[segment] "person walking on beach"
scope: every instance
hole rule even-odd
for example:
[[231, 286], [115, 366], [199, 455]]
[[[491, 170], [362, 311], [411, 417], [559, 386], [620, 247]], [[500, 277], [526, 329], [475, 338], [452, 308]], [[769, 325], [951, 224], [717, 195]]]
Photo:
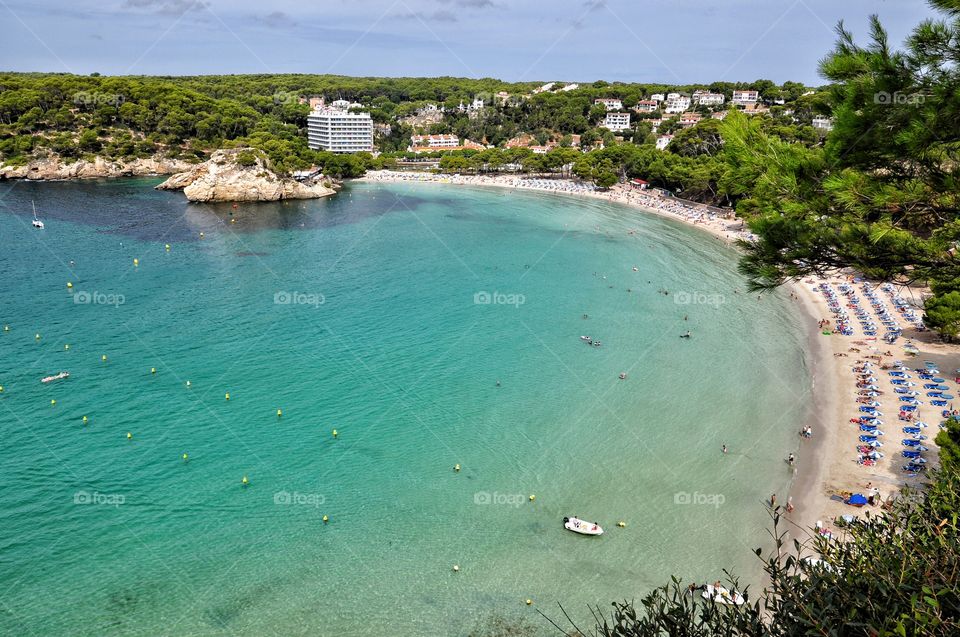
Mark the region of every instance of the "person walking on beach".
[[794, 509], [794, 507], [792, 503], [792, 497], [788, 497], [788, 500], [786, 506], [786, 510], [788, 513], [792, 513]]
[[776, 495], [774, 492], [770, 497], [770, 507], [771, 509], [776, 508]]
[[793, 468], [795, 461], [795, 457], [794, 453], [790, 453], [787, 460], [789, 465]]

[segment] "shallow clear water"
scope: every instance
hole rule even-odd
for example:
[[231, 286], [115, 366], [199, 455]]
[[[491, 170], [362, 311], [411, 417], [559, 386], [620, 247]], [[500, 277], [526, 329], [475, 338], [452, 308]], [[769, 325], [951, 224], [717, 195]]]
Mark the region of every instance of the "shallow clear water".
[[[789, 483], [783, 459], [795, 442], [810, 388], [798, 311], [784, 296], [746, 296], [734, 252], [697, 230], [605, 202], [513, 192], [432, 185], [352, 185], [331, 200], [240, 206], [232, 225], [230, 205], [189, 205], [180, 193], [154, 192], [155, 179], [84, 183], [14, 184], [0, 202], [0, 321], [11, 328], [0, 334], [0, 572], [0, 634], [77, 635], [466, 635], [505, 625], [551, 634], [535, 608], [554, 609], [558, 600], [585, 624], [588, 605], [637, 598], [672, 575], [712, 581], [727, 567], [756, 582], [761, 571], [751, 549], [763, 544], [768, 521], [762, 501]], [[572, 513], [602, 523], [608, 532], [600, 539], [563, 531], [561, 518]], [[42, 232], [29, 227], [31, 199], [48, 226]], [[45, 386], [38, 379], [63, 368], [72, 376]], [[602, 340], [600, 349], [582, 343], [581, 334]]]

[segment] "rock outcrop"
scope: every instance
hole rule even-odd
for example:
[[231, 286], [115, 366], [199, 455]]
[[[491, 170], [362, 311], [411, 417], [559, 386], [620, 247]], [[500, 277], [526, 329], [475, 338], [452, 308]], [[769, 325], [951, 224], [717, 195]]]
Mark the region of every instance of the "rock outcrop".
[[169, 190], [182, 190], [189, 201], [200, 202], [271, 201], [286, 199], [304, 199], [325, 197], [334, 194], [334, 190], [316, 181], [302, 182], [279, 176], [270, 169], [262, 153], [250, 148], [216, 150], [209, 160], [186, 171], [175, 174], [155, 188]]
[[68, 164], [55, 154], [45, 158], [34, 160], [22, 166], [0, 166], [0, 179], [25, 179], [48, 180], [87, 179], [158, 175], [167, 175], [187, 170], [195, 165], [182, 160], [174, 160], [156, 156], [151, 158], [123, 161], [106, 159], [98, 156], [92, 161], [81, 159]]

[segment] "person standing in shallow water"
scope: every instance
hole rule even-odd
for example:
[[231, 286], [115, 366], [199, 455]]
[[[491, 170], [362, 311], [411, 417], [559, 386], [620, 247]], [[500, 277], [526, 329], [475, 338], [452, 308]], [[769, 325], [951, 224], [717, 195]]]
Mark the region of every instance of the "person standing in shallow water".
[[723, 454], [727, 454], [728, 453], [728, 449], [726, 445], [724, 443], [722, 446], [722, 452]]

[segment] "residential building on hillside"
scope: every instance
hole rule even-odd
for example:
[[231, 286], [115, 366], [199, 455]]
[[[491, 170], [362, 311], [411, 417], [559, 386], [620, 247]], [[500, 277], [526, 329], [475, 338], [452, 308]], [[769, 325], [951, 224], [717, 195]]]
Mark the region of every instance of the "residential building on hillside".
[[689, 97], [676, 94], [670, 94], [675, 96], [673, 97], [668, 97], [665, 103], [664, 112], [668, 114], [672, 114], [681, 113], [689, 109], [691, 105], [691, 101]]
[[560, 89], [563, 92], [567, 92], [575, 90], [579, 88], [579, 84], [573, 83], [565, 86]]
[[684, 128], [688, 128], [694, 126], [701, 120], [702, 116], [700, 113], [692, 112], [682, 113], [679, 117], [679, 125]]
[[640, 100], [635, 108], [636, 112], [646, 113], [650, 113], [656, 111], [659, 107], [659, 103], [654, 100]]
[[833, 126], [833, 119], [834, 118], [820, 115], [813, 118], [812, 122], [812, 126], [816, 129], [821, 130], [828, 131], [832, 130]]
[[725, 96], [721, 93], [713, 93], [706, 91], [695, 91], [692, 96], [692, 101], [694, 104], [707, 106], [722, 105], [725, 101]]
[[665, 101], [665, 97], [664, 94], [656, 93], [658, 94], [652, 94], [650, 99], [657, 102], [661, 102]]
[[622, 110], [623, 106], [621, 100], [616, 98], [599, 98], [594, 100], [594, 105], [603, 105], [609, 111], [617, 111]]
[[672, 140], [673, 139], [673, 135], [666, 134], [668, 135], [662, 135], [656, 139], [656, 148], [659, 150], [665, 150]]
[[749, 104], [756, 104], [759, 100], [760, 97], [758, 91], [752, 90], [734, 90], [732, 96], [731, 103], [738, 106], [745, 106]]
[[618, 112], [608, 112], [606, 115], [602, 125], [611, 131], [617, 132], [618, 131], [628, 130], [630, 127], [630, 113]]
[[373, 152], [373, 122], [369, 113], [349, 112], [343, 109], [322, 107], [311, 112], [307, 117], [308, 145], [313, 150], [324, 150], [336, 153]]
[[460, 140], [456, 135], [444, 134], [436, 135], [415, 135], [411, 136], [411, 147], [450, 148], [460, 146]]

